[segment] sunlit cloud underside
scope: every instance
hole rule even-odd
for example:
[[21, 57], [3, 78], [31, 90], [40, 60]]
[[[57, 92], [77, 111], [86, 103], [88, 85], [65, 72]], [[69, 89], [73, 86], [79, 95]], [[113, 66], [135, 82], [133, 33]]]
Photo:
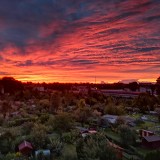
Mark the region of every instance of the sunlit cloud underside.
[[7, 76], [12, 76], [19, 80], [25, 81], [42, 82], [94, 82], [96, 77], [97, 82], [105, 81], [106, 82], [114, 82], [122, 80], [132, 79], [142, 81], [155, 81], [160, 73], [160, 0], [71, 0], [35, 0], [31, 1], [25, 0], [18, 0], [14, 1], [8, 0], [0, 0], [0, 77]]

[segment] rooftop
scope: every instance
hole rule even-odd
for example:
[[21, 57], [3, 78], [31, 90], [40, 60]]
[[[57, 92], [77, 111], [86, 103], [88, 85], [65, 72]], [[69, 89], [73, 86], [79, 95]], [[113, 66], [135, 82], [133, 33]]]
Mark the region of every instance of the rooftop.
[[25, 141], [23, 142], [18, 146], [19, 150], [23, 150], [24, 148], [28, 148], [33, 149], [33, 148], [30, 142]]
[[160, 141], [160, 136], [152, 135], [154, 136], [145, 136], [143, 137], [146, 141], [151, 142], [153, 142]]
[[35, 154], [36, 156], [40, 154], [41, 153], [45, 156], [50, 156], [51, 152], [50, 154], [50, 150], [46, 149], [47, 150], [39, 150], [35, 151]]

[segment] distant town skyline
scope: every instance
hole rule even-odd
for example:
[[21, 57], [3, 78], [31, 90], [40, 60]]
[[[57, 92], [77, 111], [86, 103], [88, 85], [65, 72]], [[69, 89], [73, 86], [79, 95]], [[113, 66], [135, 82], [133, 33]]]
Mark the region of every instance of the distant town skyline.
[[160, 0], [82, 0], [36, 0], [32, 1], [24, 0], [18, 0], [14, 1], [8, 0], [0, 0], [0, 78], [6, 76], [11, 76], [20, 81], [45, 82], [90, 82], [94, 83], [96, 78], [96, 83], [101, 83], [101, 81], [108, 83], [123, 81], [155, 82], [160, 74]]

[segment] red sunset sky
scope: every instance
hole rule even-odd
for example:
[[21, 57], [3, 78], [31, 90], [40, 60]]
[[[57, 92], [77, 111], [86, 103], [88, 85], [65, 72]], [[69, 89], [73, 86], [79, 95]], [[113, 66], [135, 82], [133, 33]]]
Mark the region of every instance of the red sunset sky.
[[0, 77], [7, 76], [12, 76], [19, 80], [25, 81], [44, 82], [95, 82], [95, 75], [98, 82], [104, 81], [107, 82], [116, 82], [122, 80], [156, 81], [160, 73], [160, 0], [13, 0], [0, 0]]

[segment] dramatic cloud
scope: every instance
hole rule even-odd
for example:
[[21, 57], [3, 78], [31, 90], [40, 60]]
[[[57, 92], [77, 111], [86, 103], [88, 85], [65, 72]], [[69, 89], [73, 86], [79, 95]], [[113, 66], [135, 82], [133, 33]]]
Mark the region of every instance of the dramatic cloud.
[[138, 79], [144, 81], [155, 81], [160, 72], [160, 0], [71, 0], [13, 0], [0, 0], [0, 76], [10, 75], [20, 80], [27, 81], [40, 81], [81, 82], [93, 82], [96, 75], [98, 81], [106, 81], [110, 82], [117, 81], [124, 79]]

